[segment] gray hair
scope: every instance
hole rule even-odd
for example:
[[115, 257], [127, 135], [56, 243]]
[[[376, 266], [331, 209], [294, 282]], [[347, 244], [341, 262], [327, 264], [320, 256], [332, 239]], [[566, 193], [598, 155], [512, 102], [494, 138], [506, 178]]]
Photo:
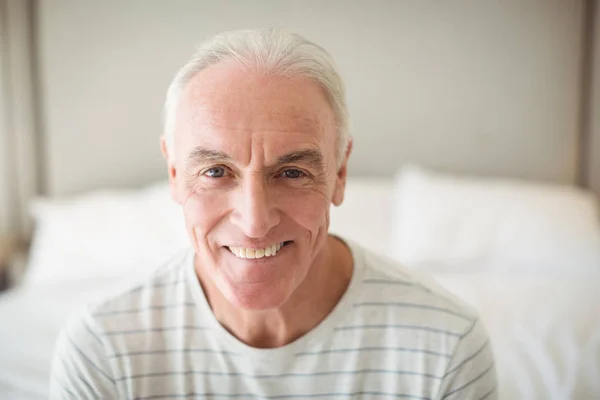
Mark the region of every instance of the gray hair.
[[233, 60], [265, 72], [291, 77], [302, 76], [313, 80], [322, 87], [334, 113], [338, 138], [338, 165], [343, 161], [348, 142], [348, 115], [345, 96], [345, 89], [332, 58], [324, 49], [300, 36], [280, 29], [269, 29], [234, 31], [219, 34], [202, 43], [190, 59], [176, 74], [168, 89], [164, 109], [164, 130], [168, 155], [173, 158], [174, 145], [176, 110], [185, 87], [197, 73], [208, 67], [223, 61]]

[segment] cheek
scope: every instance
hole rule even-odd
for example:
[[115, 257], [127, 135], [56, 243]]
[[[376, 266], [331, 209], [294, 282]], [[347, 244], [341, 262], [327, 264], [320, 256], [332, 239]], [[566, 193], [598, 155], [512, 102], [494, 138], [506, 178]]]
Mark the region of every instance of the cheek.
[[328, 224], [329, 206], [329, 199], [321, 193], [316, 191], [311, 191], [306, 193], [296, 193], [289, 195], [285, 195], [281, 197], [280, 208], [284, 213], [296, 223], [306, 229], [314, 233], [320, 230], [324, 224]]
[[219, 221], [226, 210], [226, 202], [223, 201], [223, 197], [215, 194], [205, 193], [200, 194], [196, 193], [192, 193], [185, 200], [182, 207], [186, 226], [191, 235], [195, 232], [196, 240], [202, 240]]

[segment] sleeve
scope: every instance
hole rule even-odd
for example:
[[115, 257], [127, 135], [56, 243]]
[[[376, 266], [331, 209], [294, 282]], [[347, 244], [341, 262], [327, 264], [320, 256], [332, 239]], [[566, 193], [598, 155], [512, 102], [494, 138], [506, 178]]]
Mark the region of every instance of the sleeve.
[[88, 313], [83, 313], [70, 320], [60, 334], [55, 346], [54, 355], [52, 363], [50, 381], [50, 399], [114, 399], [119, 398], [115, 379], [110, 363], [107, 338], [103, 336]]
[[493, 351], [489, 338], [481, 320], [477, 318], [460, 338], [445, 371], [436, 400], [453, 400], [458, 399], [481, 400], [496, 400], [498, 396], [496, 374]]

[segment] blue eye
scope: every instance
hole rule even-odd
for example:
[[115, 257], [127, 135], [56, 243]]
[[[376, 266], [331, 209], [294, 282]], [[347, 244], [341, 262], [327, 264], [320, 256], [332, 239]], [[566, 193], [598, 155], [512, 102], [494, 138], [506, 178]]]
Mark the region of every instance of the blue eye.
[[224, 176], [225, 176], [225, 169], [221, 167], [214, 167], [205, 171], [205, 175], [212, 178], [220, 178]]
[[297, 179], [303, 177], [304, 175], [304, 173], [296, 169], [290, 169], [285, 171], [281, 174], [286, 178], [293, 179]]

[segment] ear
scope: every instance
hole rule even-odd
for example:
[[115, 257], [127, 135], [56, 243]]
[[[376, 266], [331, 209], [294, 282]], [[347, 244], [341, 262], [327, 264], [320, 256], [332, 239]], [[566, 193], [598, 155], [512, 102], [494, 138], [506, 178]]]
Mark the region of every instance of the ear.
[[341, 166], [338, 170], [336, 176], [336, 180], [332, 201], [332, 203], [336, 206], [343, 204], [346, 183], [347, 179], [347, 171], [348, 161], [352, 150], [353, 144], [352, 138], [349, 138], [345, 153], [343, 163], [342, 161]]
[[180, 197], [178, 193], [177, 179], [177, 168], [173, 158], [171, 156], [168, 149], [165, 135], [161, 135], [161, 151], [167, 163], [168, 170], [168, 174], [169, 186], [172, 198], [176, 203], [181, 204], [180, 200], [179, 202]]

